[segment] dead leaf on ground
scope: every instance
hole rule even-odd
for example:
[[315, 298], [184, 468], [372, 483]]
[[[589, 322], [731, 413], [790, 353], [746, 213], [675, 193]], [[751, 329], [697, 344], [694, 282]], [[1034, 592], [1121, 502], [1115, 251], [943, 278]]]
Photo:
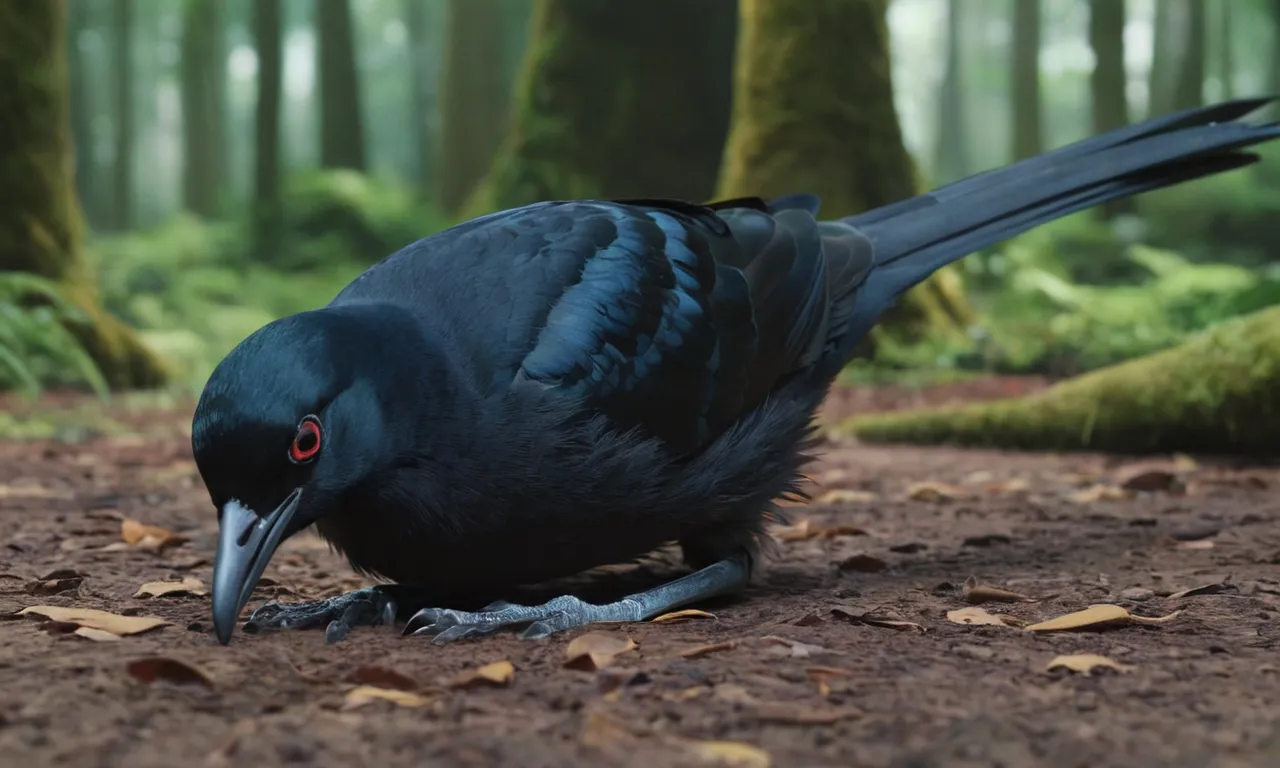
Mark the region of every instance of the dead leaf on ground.
[[90, 627], [85, 627], [81, 626], [76, 628], [73, 632], [74, 635], [98, 642], [107, 642], [118, 641], [122, 639], [120, 636], [107, 631]]
[[343, 678], [345, 682], [357, 684], [362, 686], [405, 691], [413, 691], [420, 687], [417, 681], [394, 670], [374, 665], [365, 665], [358, 668], [349, 673]]
[[1147, 492], [1165, 492], [1173, 494], [1180, 494], [1185, 491], [1185, 483], [1176, 472], [1162, 468], [1136, 467], [1122, 472], [1118, 475], [1117, 480], [1119, 487], [1128, 491]]
[[566, 650], [567, 660], [563, 663], [565, 668], [587, 671], [602, 669], [612, 664], [616, 657], [638, 648], [637, 644], [628, 636], [604, 632], [588, 632], [571, 640]]
[[1031, 489], [1031, 484], [1026, 478], [1015, 478], [999, 483], [991, 484], [986, 486], [986, 492], [994, 494], [1016, 494], [1029, 492]]
[[786, 648], [785, 654], [792, 658], [807, 658], [816, 654], [836, 654], [841, 653], [818, 645], [810, 644], [775, 635], [769, 635], [761, 638], [762, 641], [774, 644]]
[[879, 494], [867, 491], [848, 489], [837, 489], [826, 492], [813, 501], [815, 506], [830, 506], [851, 503], [864, 503], [878, 501], [880, 498]]
[[698, 658], [722, 651], [731, 650], [737, 648], [739, 641], [736, 639], [691, 647], [678, 652], [677, 655], [683, 658]]
[[789, 725], [830, 725], [844, 720], [858, 718], [863, 715], [862, 710], [852, 707], [815, 707], [798, 704], [779, 702], [762, 702], [751, 707], [750, 712], [759, 722]]
[[85, 579], [81, 576], [77, 575], [59, 578], [51, 578], [47, 577], [27, 584], [25, 590], [28, 594], [37, 595], [49, 595], [72, 591], [78, 589]]
[[387, 701], [402, 707], [415, 708], [427, 705], [429, 700], [417, 694], [402, 690], [387, 688], [383, 688], [371, 685], [361, 685], [347, 692], [344, 698], [343, 709], [355, 709], [377, 701]]
[[143, 583], [133, 597], [183, 596], [203, 596], [209, 593], [201, 579], [193, 577], [186, 577], [178, 582], [168, 582], [160, 581]]
[[868, 612], [859, 612], [855, 609], [836, 607], [831, 609], [832, 616], [850, 623], [859, 624], [902, 631], [916, 631], [922, 633], [926, 632], [926, 628], [920, 624], [885, 615]]
[[22, 609], [17, 615], [42, 617], [49, 620], [74, 624], [104, 631], [120, 636], [134, 635], [165, 626], [172, 623], [157, 617], [133, 616], [125, 616], [94, 609], [72, 608], [38, 605]]
[[1028, 626], [1028, 630], [1037, 631], [1099, 630], [1132, 623], [1143, 624], [1158, 624], [1168, 622], [1180, 614], [1179, 610], [1162, 617], [1145, 617], [1132, 615], [1122, 606], [1111, 604], [1094, 604], [1084, 610], [1071, 613]]
[[935, 503], [952, 501], [969, 497], [969, 491], [961, 487], [937, 482], [917, 482], [909, 486], [906, 492], [907, 497], [912, 500]]
[[74, 498], [74, 494], [67, 491], [55, 490], [33, 482], [25, 483], [13, 484], [0, 483], [0, 499], [67, 499]]
[[705, 611], [694, 609], [685, 609], [659, 615], [650, 620], [650, 623], [677, 623], [693, 619], [718, 619], [715, 615]]
[[830, 695], [831, 691], [829, 680], [834, 677], [846, 677], [852, 675], [851, 671], [844, 669], [832, 667], [818, 666], [820, 667], [810, 667], [805, 670], [808, 677], [817, 684], [818, 692], [820, 696], [825, 698]]
[[1235, 586], [1226, 581], [1223, 581], [1199, 586], [1173, 593], [1168, 595], [1168, 599], [1174, 599], [1198, 596], [1213, 595], [1235, 590]]
[[963, 595], [966, 601], [972, 604], [980, 604], [986, 602], [1036, 602], [1036, 599], [1019, 593], [995, 587], [979, 584], [975, 576], [969, 576], [963, 584]]
[[1059, 668], [1088, 675], [1098, 669], [1109, 669], [1118, 672], [1128, 671], [1132, 667], [1114, 661], [1104, 656], [1092, 654], [1058, 655], [1046, 665], [1045, 672], [1051, 672]]
[[178, 546], [186, 542], [187, 538], [162, 527], [146, 524], [130, 518], [126, 518], [121, 521], [121, 537], [125, 543], [140, 548], [162, 552], [170, 548]]
[[468, 689], [483, 686], [506, 686], [513, 678], [515, 670], [513, 663], [506, 660], [501, 660], [464, 672], [448, 684], [450, 688]]
[[809, 518], [803, 518], [791, 525], [777, 525], [770, 527], [769, 534], [781, 542], [793, 542], [804, 541], [814, 538], [819, 535], [819, 531]]
[[768, 752], [746, 743], [729, 741], [702, 741], [686, 740], [679, 743], [683, 750], [696, 760], [744, 768], [771, 768], [771, 758]]
[[954, 623], [968, 625], [984, 625], [1013, 627], [1022, 626], [1026, 623], [1013, 617], [989, 613], [984, 609], [976, 606], [948, 611], [945, 618]]
[[1108, 501], [1129, 499], [1133, 497], [1135, 492], [1114, 486], [1095, 484], [1088, 488], [1072, 493], [1067, 497], [1069, 501], [1078, 504], [1088, 504], [1100, 501]]
[[212, 689], [213, 683], [208, 674], [191, 663], [175, 658], [160, 656], [154, 656], [134, 660], [127, 664], [126, 669], [133, 678], [146, 684], [162, 681], [178, 684], [197, 684]]
[[883, 560], [864, 553], [858, 553], [845, 558], [839, 562], [837, 566], [840, 571], [850, 571], [868, 573], [872, 573], [881, 571], [888, 567], [888, 564]]
[[1176, 549], [1194, 551], [1214, 549], [1216, 545], [1214, 541], [1209, 539], [1199, 539], [1201, 540], [1181, 541], [1176, 541], [1174, 545]]

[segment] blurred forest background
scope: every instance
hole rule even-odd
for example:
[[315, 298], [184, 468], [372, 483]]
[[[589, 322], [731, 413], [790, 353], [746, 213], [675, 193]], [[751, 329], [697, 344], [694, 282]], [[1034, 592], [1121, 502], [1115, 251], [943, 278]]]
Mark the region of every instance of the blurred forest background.
[[[1269, 0], [291, 0], [1, 0], [0, 19], [0, 389], [70, 385], [199, 388], [218, 359], [243, 337], [274, 317], [323, 305], [360, 270], [410, 242], [477, 214], [547, 198], [671, 196], [700, 200], [743, 194], [820, 193], [826, 216], [846, 215], [1146, 117], [1222, 99], [1280, 92], [1280, 2]], [[1073, 375], [1161, 350], [1228, 318], [1280, 303], [1280, 152], [1264, 147], [1263, 164], [1066, 219], [967, 260], [919, 289], [879, 332], [851, 375], [873, 377], [925, 370]]]

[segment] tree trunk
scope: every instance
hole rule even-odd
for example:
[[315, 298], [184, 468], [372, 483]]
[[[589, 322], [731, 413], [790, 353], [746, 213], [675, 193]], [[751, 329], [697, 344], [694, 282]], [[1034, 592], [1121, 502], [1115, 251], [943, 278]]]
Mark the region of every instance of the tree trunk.
[[252, 26], [258, 61], [258, 91], [255, 112], [255, 175], [254, 196], [255, 204], [266, 210], [274, 209], [279, 201], [281, 160], [280, 147], [283, 60], [281, 0], [254, 0]]
[[[796, 192], [812, 192], [823, 197], [822, 218], [847, 216], [909, 197], [917, 192], [915, 169], [904, 145], [894, 102], [886, 18], [887, 0], [741, 0], [741, 32], [731, 134], [727, 143], [718, 196], [727, 197], [754, 195], [769, 197]], [[955, 329], [968, 323], [971, 315], [954, 270], [944, 269], [913, 290], [885, 317], [885, 326], [915, 334], [926, 329]]]
[[1236, 97], [1234, 81], [1236, 67], [1235, 62], [1234, 15], [1233, 11], [1235, 0], [1217, 0], [1218, 9], [1217, 20], [1217, 74], [1220, 86], [1217, 100], [1231, 100]]
[[183, 201], [187, 209], [203, 217], [215, 217], [219, 212], [224, 151], [221, 124], [224, 115], [225, 67], [220, 0], [187, 0], [183, 10], [183, 23], [181, 53], [181, 88], [184, 168], [183, 175]]
[[1040, 46], [1040, 0], [1013, 0], [1011, 63], [1012, 110], [1013, 124], [1012, 130], [1014, 159], [1019, 160], [1039, 154], [1043, 151], [1039, 58]]
[[1182, 0], [1183, 25], [1182, 25], [1183, 37], [1181, 48], [1180, 65], [1177, 70], [1177, 79], [1174, 91], [1172, 107], [1174, 111], [1198, 107], [1203, 104], [1203, 88], [1205, 77], [1206, 41], [1206, 13], [1205, 0]]
[[441, 132], [438, 162], [438, 199], [445, 212], [457, 213], [490, 166], [504, 135], [510, 99], [504, 84], [503, 60], [495, 53], [502, 49], [504, 34], [502, 23], [503, 0], [449, 0], [446, 6], [446, 30], [441, 92]]
[[416, 158], [414, 178], [420, 191], [425, 194], [435, 177], [435, 158], [436, 138], [432, 129], [431, 110], [432, 103], [431, 86], [434, 80], [429, 53], [430, 40], [427, 1], [423, 0], [405, 0], [404, 9], [410, 71], [410, 131]]
[[112, 173], [111, 226], [118, 231], [129, 230], [133, 224], [133, 143], [134, 137], [133, 52], [134, 0], [112, 0], [112, 18], [114, 93], [113, 115], [114, 119], [114, 147]]
[[969, 173], [965, 100], [962, 72], [964, 44], [962, 10], [964, 6], [961, 0], [947, 0], [946, 42], [946, 56], [942, 81], [940, 87], [934, 181], [938, 183], [946, 183], [963, 177]]
[[27, 272], [61, 283], [66, 297], [82, 308], [92, 322], [72, 327], [110, 384], [115, 387], [150, 386], [161, 383], [164, 373], [158, 360], [122, 323], [103, 312], [82, 255], [83, 223], [75, 195], [69, 113], [69, 89], [67, 65], [67, 0], [42, 0], [38, 2], [0, 2], [0, 177], [6, 181], [0, 188], [0, 270]]
[[69, 3], [69, 44], [70, 102], [73, 148], [75, 155], [75, 178], [77, 195], [88, 222], [94, 226], [102, 226], [101, 196], [98, 192], [98, 168], [95, 162], [93, 119], [100, 107], [93, 87], [93, 71], [83, 49], [83, 34], [94, 28], [98, 20], [94, 18], [94, 5], [84, 1]]
[[[1089, 41], [1094, 54], [1095, 64], [1091, 74], [1092, 129], [1095, 135], [1128, 125], [1127, 78], [1125, 63], [1124, 30], [1126, 21], [1125, 0], [1090, 0]], [[1106, 220], [1133, 210], [1133, 199], [1124, 197], [1097, 208], [1097, 214]]]
[[366, 156], [357, 60], [349, 0], [317, 0], [316, 16], [317, 30], [317, 65], [320, 114], [320, 165], [326, 168], [344, 168], [360, 171], [366, 170]]
[[736, 17], [734, 0], [650, 0], [646, 2], [613, 3], [596, 0], [535, 0], [530, 27], [530, 41], [517, 91], [516, 108], [500, 153], [468, 209], [477, 213], [546, 199], [662, 196], [702, 200], [712, 195], [729, 118]]

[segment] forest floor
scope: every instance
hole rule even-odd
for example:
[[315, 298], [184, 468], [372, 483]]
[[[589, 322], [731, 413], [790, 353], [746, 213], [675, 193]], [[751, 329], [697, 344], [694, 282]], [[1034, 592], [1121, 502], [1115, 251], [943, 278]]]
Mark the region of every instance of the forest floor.
[[[25, 766], [214, 766], [302, 764], [321, 766], [903, 766], [1280, 766], [1280, 469], [1198, 457], [1128, 458], [865, 446], [834, 438], [813, 470], [815, 503], [791, 509], [794, 524], [778, 530], [779, 554], [745, 596], [703, 607], [715, 616], [599, 629], [597, 671], [588, 655], [569, 660], [569, 645], [582, 631], [535, 642], [502, 636], [439, 647], [389, 628], [356, 629], [344, 643], [325, 645], [322, 631], [237, 635], [227, 648], [211, 636], [207, 594], [217, 524], [188, 451], [189, 410], [123, 409], [63, 440], [0, 441], [0, 619], [0, 677], [0, 763]], [[324, 597], [362, 584], [309, 532], [283, 545], [254, 601]], [[907, 392], [888, 387], [837, 394], [825, 414], [997, 395], [1039, 383], [991, 379]], [[1082, 631], [1032, 631], [1022, 627], [1098, 604], [1121, 605], [1134, 615], [1168, 620], [1085, 626]], [[44, 622], [10, 615], [32, 605], [98, 609], [134, 619], [157, 617], [169, 623], [136, 635], [122, 619], [83, 616]], [[621, 590], [671, 571], [675, 560], [661, 554], [597, 578], [595, 587]], [[1102, 655], [1089, 673], [1049, 667], [1058, 656]], [[135, 597], [144, 583], [187, 580], [186, 591]], [[1016, 592], [1035, 601], [971, 603], [1003, 596], [988, 586]], [[609, 643], [630, 637], [639, 647], [614, 655]], [[46, 407], [7, 400], [10, 413]]]

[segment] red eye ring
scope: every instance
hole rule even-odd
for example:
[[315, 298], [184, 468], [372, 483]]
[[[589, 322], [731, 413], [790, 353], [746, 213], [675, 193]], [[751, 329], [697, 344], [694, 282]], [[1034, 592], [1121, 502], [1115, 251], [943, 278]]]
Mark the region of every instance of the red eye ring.
[[323, 431], [318, 419], [313, 416], [307, 416], [300, 422], [297, 433], [289, 448], [289, 459], [295, 463], [306, 463], [312, 460], [320, 451], [323, 441]]

